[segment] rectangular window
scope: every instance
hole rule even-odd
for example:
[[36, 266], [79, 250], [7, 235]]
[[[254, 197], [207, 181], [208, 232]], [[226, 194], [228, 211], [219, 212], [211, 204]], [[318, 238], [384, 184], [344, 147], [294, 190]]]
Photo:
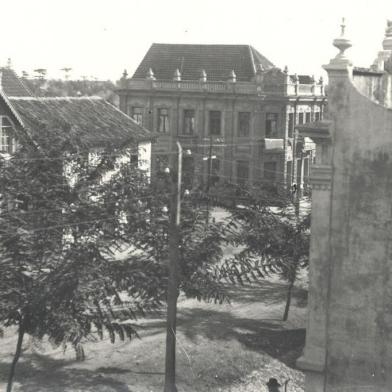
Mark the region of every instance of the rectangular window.
[[12, 153], [13, 151], [13, 147], [14, 143], [12, 135], [12, 125], [8, 118], [4, 116], [0, 117], [1, 122], [0, 135], [0, 151], [4, 153]]
[[158, 124], [157, 131], [161, 133], [165, 133], [169, 132], [169, 116], [168, 109], [158, 109]]
[[209, 129], [210, 135], [215, 135], [219, 136], [221, 133], [221, 112], [219, 111], [210, 111], [209, 114]]
[[250, 132], [250, 125], [251, 113], [249, 112], [239, 112], [238, 115], [238, 136], [247, 137], [249, 136]]
[[265, 134], [267, 138], [270, 137], [277, 136], [277, 132], [278, 114], [276, 113], [267, 113], [266, 115], [266, 119]]
[[143, 123], [143, 112], [145, 110], [141, 107], [132, 107], [131, 110], [131, 117], [140, 125], [144, 124]]
[[311, 122], [311, 114], [310, 112], [306, 112], [305, 117], [305, 122], [307, 123]]
[[275, 162], [265, 162], [264, 165], [264, 179], [270, 180], [272, 186], [273, 185], [276, 180], [277, 168], [277, 163]]
[[320, 112], [315, 112], [315, 121], [319, 121], [320, 119]]
[[237, 161], [237, 183], [240, 185], [244, 185], [248, 182], [249, 178], [249, 161], [242, 160], [238, 160], [240, 161]]
[[185, 111], [184, 109], [183, 124], [183, 134], [186, 135], [193, 135], [195, 130], [195, 111], [191, 109], [186, 109]]
[[288, 137], [293, 137], [294, 129], [294, 113], [289, 113], [288, 118]]
[[302, 112], [300, 112], [298, 116], [298, 123], [301, 124], [299, 125], [304, 124], [304, 113]]

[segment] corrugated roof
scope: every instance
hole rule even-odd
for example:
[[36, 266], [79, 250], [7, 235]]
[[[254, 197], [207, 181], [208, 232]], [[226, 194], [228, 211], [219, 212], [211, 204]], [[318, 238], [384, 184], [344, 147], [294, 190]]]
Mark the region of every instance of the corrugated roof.
[[81, 139], [88, 147], [99, 147], [107, 145], [120, 145], [133, 141], [150, 140], [154, 138], [154, 134], [139, 125], [135, 121], [115, 107], [99, 97], [60, 97], [62, 98], [11, 97], [9, 101], [21, 118], [25, 126], [34, 132], [39, 132], [39, 124], [50, 122], [60, 121], [69, 125], [74, 131], [78, 132]]
[[1, 85], [3, 90], [8, 97], [28, 97], [33, 95], [26, 85], [22, 81], [11, 68], [5, 67], [0, 67], [1, 79]]
[[264, 68], [270, 68], [274, 66], [271, 62], [250, 45], [204, 45], [182, 44], [167, 44], [153, 43], [142, 61], [134, 73], [133, 78], [145, 78], [149, 69], [152, 68], [156, 79], [167, 80], [172, 80], [175, 70], [179, 68], [183, 80], [199, 80], [201, 72], [204, 68], [207, 74], [207, 80], [216, 81], [226, 81], [233, 69], [237, 77], [237, 81], [250, 81], [254, 76], [259, 63]]

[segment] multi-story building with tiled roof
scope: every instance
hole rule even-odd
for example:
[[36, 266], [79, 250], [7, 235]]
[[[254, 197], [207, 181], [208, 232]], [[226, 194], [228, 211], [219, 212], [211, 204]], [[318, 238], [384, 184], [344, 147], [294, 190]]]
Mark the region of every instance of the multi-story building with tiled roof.
[[119, 83], [120, 108], [147, 128], [160, 134], [158, 141], [153, 147], [156, 168], [165, 165], [176, 141], [180, 141], [185, 149], [190, 149], [193, 154], [184, 158], [185, 179], [190, 183], [197, 178], [212, 185], [221, 182], [253, 185], [274, 186], [295, 183], [303, 184], [310, 163], [312, 144], [296, 141], [294, 137], [294, 125], [321, 119], [325, 102], [323, 80], [317, 82], [310, 76], [290, 75], [286, 69], [282, 71], [255, 49], [247, 45], [209, 45], [153, 44], [130, 79], [125, 72]]

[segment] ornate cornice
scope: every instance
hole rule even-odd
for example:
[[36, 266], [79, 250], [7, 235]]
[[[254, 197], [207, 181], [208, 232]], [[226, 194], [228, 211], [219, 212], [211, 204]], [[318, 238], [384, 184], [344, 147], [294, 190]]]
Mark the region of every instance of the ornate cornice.
[[311, 168], [310, 183], [311, 184], [313, 189], [326, 190], [330, 189], [331, 182], [332, 178], [332, 167], [329, 165], [315, 165]]

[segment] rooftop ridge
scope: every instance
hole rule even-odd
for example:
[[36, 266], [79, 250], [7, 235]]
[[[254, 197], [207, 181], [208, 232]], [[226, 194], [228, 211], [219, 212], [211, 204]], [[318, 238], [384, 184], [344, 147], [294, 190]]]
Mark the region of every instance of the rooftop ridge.
[[248, 45], [248, 49], [250, 54], [251, 62], [252, 62], [254, 74], [258, 73], [257, 72], [256, 64], [255, 63], [254, 56], [253, 52], [252, 47], [251, 45]]
[[59, 101], [66, 100], [64, 101], [79, 100], [100, 100], [104, 101], [105, 100], [101, 97], [97, 96], [84, 96], [80, 97], [76, 96], [54, 97], [49, 97], [29, 96], [24, 97], [18, 96], [10, 96], [9, 98], [13, 100], [18, 100], [23, 101], [21, 100], [30, 101]]

